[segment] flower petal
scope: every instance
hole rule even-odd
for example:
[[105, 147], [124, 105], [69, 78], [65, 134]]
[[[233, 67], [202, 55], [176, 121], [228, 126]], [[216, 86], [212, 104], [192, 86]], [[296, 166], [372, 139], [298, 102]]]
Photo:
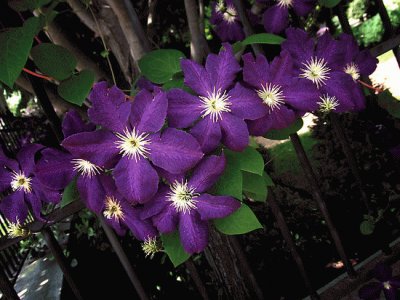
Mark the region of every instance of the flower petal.
[[153, 139], [149, 146], [150, 152], [149, 156], [154, 165], [164, 169], [169, 172], [175, 174], [183, 173], [190, 169], [201, 160], [204, 154], [202, 152], [199, 144], [195, 138], [188, 133], [172, 128], [167, 128], [158, 139]]
[[19, 171], [19, 165], [17, 161], [6, 156], [1, 147], [0, 148], [0, 168], [7, 168], [14, 171]]
[[88, 122], [90, 123], [85, 123], [77, 111], [73, 109], [70, 109], [65, 115], [62, 124], [62, 131], [65, 139], [66, 138], [73, 134], [81, 132], [85, 132], [94, 131], [96, 128], [95, 124]]
[[179, 128], [184, 128], [188, 127], [194, 123], [200, 116], [202, 111], [201, 103], [199, 98], [188, 93], [180, 89], [171, 89], [168, 93], [168, 125], [172, 127]]
[[247, 119], [254, 120], [262, 117], [269, 112], [266, 107], [262, 102], [260, 98], [253, 90], [248, 89], [244, 87], [238, 82], [233, 89], [229, 92], [231, 107], [230, 107], [232, 114], [239, 117], [243, 119]]
[[293, 1], [293, 8], [295, 12], [298, 16], [304, 16], [311, 12], [314, 9], [315, 5], [315, 0], [295, 0], [297, 1]]
[[289, 84], [284, 87], [283, 91], [285, 98], [285, 102], [290, 105], [294, 109], [306, 112], [306, 111], [311, 112], [318, 108], [318, 104], [316, 103], [320, 101], [320, 93], [314, 84], [310, 80], [295, 78], [288, 82]]
[[260, 54], [256, 55], [255, 60], [252, 53], [247, 53], [242, 56], [242, 59], [244, 64], [243, 71], [243, 80], [250, 85], [256, 89], [260, 89], [262, 85], [271, 82], [272, 78], [269, 75], [269, 67], [270, 69], [269, 63], [264, 55]]
[[318, 58], [324, 58], [326, 62], [331, 70], [343, 70], [344, 66], [345, 66], [345, 62], [343, 54], [343, 49], [341, 49], [338, 41], [334, 40], [332, 36], [329, 32], [325, 32], [318, 40], [315, 53]]
[[79, 192], [81, 199], [89, 209], [98, 214], [101, 214], [104, 207], [105, 199], [105, 191], [103, 186], [101, 182], [101, 177], [106, 175], [97, 175], [92, 177], [83, 176], [79, 176], [77, 180], [77, 188]]
[[172, 205], [168, 204], [159, 214], [152, 218], [153, 224], [156, 226], [160, 233], [168, 234], [169, 233], [173, 232], [177, 228], [178, 222], [178, 215], [174, 208], [173, 209]]
[[223, 144], [227, 146], [230, 149], [234, 151], [242, 151], [246, 148], [249, 143], [249, 134], [246, 123], [241, 119], [229, 113], [224, 113], [220, 121], [221, 128], [223, 136], [222, 140]]
[[25, 176], [29, 176], [33, 174], [35, 167], [35, 156], [38, 151], [44, 148], [45, 147], [39, 144], [29, 144], [20, 149], [16, 157], [18, 161], [22, 171], [24, 172]]
[[202, 220], [208, 220], [212, 219], [223, 218], [231, 214], [235, 211], [241, 206], [240, 202], [231, 197], [227, 196], [215, 196], [207, 194], [203, 194], [196, 198], [197, 201], [196, 206]]
[[28, 213], [28, 209], [25, 203], [24, 198], [24, 192], [22, 191], [15, 191], [0, 201], [0, 210], [9, 221], [15, 223], [17, 220], [21, 222], [25, 221], [26, 218]]
[[150, 200], [156, 193], [158, 188], [159, 178], [157, 173], [147, 160], [148, 159], [141, 158], [138, 160], [123, 157], [116, 166], [113, 172], [113, 177], [114, 175], [116, 185], [120, 193], [131, 203], [144, 203]]
[[364, 76], [367, 76], [371, 74], [376, 70], [378, 62], [378, 60], [376, 57], [372, 56], [368, 49], [365, 49], [358, 54], [354, 61], [359, 68], [360, 74]]
[[266, 32], [271, 33], [279, 33], [283, 31], [284, 29], [288, 27], [289, 19], [289, 13], [287, 8], [279, 6], [280, 5], [273, 5], [273, 6], [269, 8], [264, 12], [263, 17], [263, 24], [266, 31]]
[[213, 91], [213, 85], [209, 75], [203, 67], [195, 62], [188, 59], [181, 59], [181, 65], [184, 75], [184, 83], [195, 91], [199, 95], [207, 97], [209, 93]]
[[194, 211], [190, 213], [179, 213], [179, 231], [182, 244], [185, 251], [190, 254], [199, 253], [204, 250], [208, 243], [208, 222], [201, 220], [199, 215], [197, 211]]
[[320, 90], [322, 95], [326, 95], [333, 96], [338, 100], [339, 104], [334, 112], [344, 112], [351, 111], [355, 109], [355, 105], [352, 98], [353, 96], [354, 83], [351, 77], [347, 74], [343, 72], [335, 71], [337, 72], [331, 72], [330, 77], [327, 81], [326, 85], [322, 86]]
[[139, 240], [143, 241], [148, 238], [151, 238], [157, 236], [157, 232], [155, 228], [152, 224], [150, 220], [140, 220], [140, 210], [135, 208], [124, 205], [124, 210], [125, 216], [123, 222], [131, 231], [135, 237]]
[[102, 82], [95, 84], [89, 96], [93, 106], [88, 111], [88, 116], [92, 122], [113, 131], [122, 132], [126, 127], [130, 111], [131, 103], [127, 101], [124, 93], [120, 89], [114, 86], [109, 89], [106, 82]]
[[215, 26], [214, 30], [215, 32], [222, 42], [234, 42], [244, 40], [245, 36], [243, 29], [240, 22], [236, 21], [229, 23], [224, 20], [223, 20]]
[[379, 295], [381, 294], [382, 286], [382, 284], [377, 282], [372, 282], [367, 284], [362, 287], [361, 288], [358, 293], [360, 298], [363, 299], [368, 300], [379, 299]]
[[217, 147], [221, 140], [222, 135], [219, 123], [215, 122], [215, 124], [208, 116], [202, 119], [191, 129], [190, 133], [196, 138], [200, 145], [203, 152], [208, 153], [212, 151]]
[[37, 177], [33, 177], [31, 183], [33, 194], [35, 194], [37, 198], [38, 199], [48, 203], [52, 203], [56, 204], [60, 202], [61, 198], [61, 194], [59, 190], [50, 189], [42, 184], [38, 179]]
[[397, 289], [392, 287], [392, 288], [389, 289], [383, 288], [383, 290], [385, 297], [386, 300], [398, 300], [397, 294], [398, 295]]
[[8, 170], [4, 168], [0, 168], [0, 193], [1, 193], [10, 188], [12, 179], [12, 173], [8, 171]]
[[108, 131], [104, 130], [99, 130], [92, 132], [86, 132], [78, 133], [68, 137], [62, 142], [62, 146], [68, 150], [76, 158], [84, 159], [89, 161], [99, 166], [108, 168], [111, 167], [116, 163], [116, 159], [119, 151], [115, 144], [118, 139], [115, 135]]
[[168, 204], [167, 199], [167, 195], [170, 190], [168, 186], [164, 185], [161, 185], [157, 193], [153, 198], [152, 200], [144, 204], [144, 205], [141, 210], [140, 217], [142, 219], [147, 219], [152, 217], [158, 214], [163, 210], [165, 209]]
[[226, 164], [226, 160], [224, 155], [218, 156], [212, 155], [204, 158], [198, 165], [194, 170], [192, 175], [188, 183], [192, 187], [196, 188], [196, 193], [201, 193], [206, 191], [211, 188], [213, 184], [217, 181], [219, 177], [223, 172], [225, 168]]
[[303, 68], [302, 62], [303, 63], [310, 59], [314, 54], [314, 41], [304, 30], [296, 28], [291, 27], [285, 30], [287, 38], [281, 45], [281, 50], [287, 50], [291, 55], [295, 63], [297, 68]]
[[141, 90], [135, 97], [135, 99], [132, 105], [132, 109], [130, 117], [130, 122], [133, 127], [139, 132], [156, 132], [160, 130], [164, 124], [167, 113], [168, 102], [166, 93], [162, 91], [158, 91], [157, 93], [153, 94], [146, 90]]
[[289, 80], [295, 76], [294, 67], [294, 63], [289, 52], [285, 50], [283, 50], [280, 55], [280, 56], [274, 58], [270, 65], [270, 71], [269, 69], [270, 74], [271, 82], [275, 84], [280, 84], [278, 85], [283, 86], [287, 85]]

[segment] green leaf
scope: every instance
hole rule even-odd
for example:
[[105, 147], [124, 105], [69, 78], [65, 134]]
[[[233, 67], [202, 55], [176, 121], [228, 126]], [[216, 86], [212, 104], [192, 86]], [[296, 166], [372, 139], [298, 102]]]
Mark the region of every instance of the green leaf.
[[58, 87], [58, 92], [60, 96], [69, 102], [73, 103], [77, 105], [81, 106], [88, 94], [94, 82], [95, 76], [92, 70], [83, 70], [78, 74], [71, 77], [64, 81], [62, 81]]
[[262, 156], [257, 150], [250, 146], [243, 151], [241, 152], [235, 152], [228, 150], [227, 149], [225, 153], [227, 154], [238, 161], [240, 165], [240, 169], [249, 172], [260, 175], [260, 177], [263, 173], [264, 169], [264, 161]]
[[190, 256], [183, 248], [180, 239], [178, 231], [176, 231], [170, 234], [162, 234], [161, 236], [161, 240], [163, 244], [164, 248], [164, 249], [174, 266], [175, 267], [176, 267], [186, 261]]
[[369, 235], [373, 233], [375, 228], [375, 223], [371, 220], [365, 220], [361, 222], [360, 227], [360, 232], [364, 235]]
[[242, 204], [240, 208], [235, 212], [229, 216], [225, 218], [221, 219], [215, 219], [214, 224], [219, 231], [223, 233], [228, 235], [243, 234], [257, 229], [264, 228], [262, 226], [253, 212], [246, 204]]
[[0, 81], [4, 82], [8, 86], [12, 88], [13, 84], [20, 74], [28, 58], [29, 53], [33, 43], [33, 39], [39, 27], [39, 18], [34, 17], [27, 20], [22, 27], [14, 28], [0, 34]]
[[266, 33], [258, 33], [260, 34], [255, 34], [251, 35], [246, 38], [241, 42], [243, 45], [260, 44], [268, 44], [279, 45], [286, 40], [282, 37], [274, 34]]
[[264, 136], [267, 138], [273, 140], [284, 140], [289, 138], [289, 135], [295, 133], [302, 128], [303, 124], [302, 118], [298, 118], [296, 121], [286, 128], [278, 130], [271, 130]]
[[9, 0], [8, 3], [9, 6], [13, 9], [17, 11], [20, 11], [33, 10], [37, 8], [41, 7], [48, 4], [49, 3], [54, 0]]
[[180, 62], [181, 58], [184, 58], [185, 56], [182, 52], [174, 49], [161, 49], [150, 52], [141, 58], [138, 63], [142, 74], [146, 77], [151, 81], [158, 84], [162, 84], [172, 79], [173, 75], [181, 71]]
[[36, 65], [40, 70], [41, 72], [58, 80], [63, 80], [71, 76], [73, 73], [77, 64], [76, 58], [66, 49], [60, 46], [54, 44], [48, 43], [42, 43], [32, 49], [31, 54]]
[[263, 176], [264, 180], [266, 185], [269, 186], [275, 186], [271, 177], [265, 172], [264, 171]]
[[180, 79], [173, 79], [168, 81], [163, 85], [163, 89], [167, 91], [173, 88], [184, 88], [184, 79], [182, 78], [178, 78]]
[[61, 208], [65, 206], [78, 199], [79, 199], [79, 194], [77, 190], [76, 182], [76, 178], [74, 178], [67, 186], [64, 190], [60, 204], [60, 206]]
[[256, 174], [245, 172], [243, 172], [243, 190], [248, 197], [256, 201], [262, 202], [266, 202], [267, 192], [267, 188], [266, 182], [264, 176], [261, 176]]
[[388, 111], [390, 115], [394, 116], [396, 118], [400, 118], [400, 101], [393, 97], [390, 91], [389, 90], [385, 90], [385, 91], [379, 94], [378, 97], [378, 104], [383, 108]]
[[332, 8], [336, 6], [338, 4], [339, 4], [341, 0], [319, 0], [319, 3], [323, 6], [324, 6], [328, 8]]
[[237, 53], [245, 49], [246, 45], [244, 45], [241, 41], [237, 41], [239, 42], [235, 42], [232, 46], [234, 54], [235, 53]]
[[214, 186], [214, 192], [219, 195], [228, 195], [236, 198], [240, 200], [242, 199], [242, 174], [240, 166], [240, 163], [235, 156], [233, 156], [231, 151], [227, 151], [225, 154], [227, 160], [226, 167], [223, 173], [219, 179]]

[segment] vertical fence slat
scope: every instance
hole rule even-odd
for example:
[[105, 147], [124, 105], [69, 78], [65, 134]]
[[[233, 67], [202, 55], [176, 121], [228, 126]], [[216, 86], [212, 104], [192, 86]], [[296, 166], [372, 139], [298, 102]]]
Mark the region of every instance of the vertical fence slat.
[[0, 289], [4, 295], [7, 300], [18, 300], [20, 299], [17, 293], [13, 287], [12, 283], [10, 281], [2, 268], [0, 268]]

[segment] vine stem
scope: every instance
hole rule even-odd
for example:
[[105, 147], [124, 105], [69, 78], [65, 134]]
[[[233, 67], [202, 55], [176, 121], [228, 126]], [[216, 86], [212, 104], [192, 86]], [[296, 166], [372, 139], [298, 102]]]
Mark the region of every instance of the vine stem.
[[53, 78], [40, 74], [37, 73], [30, 70], [26, 68], [23, 68], [23, 71], [33, 76], [44, 79], [48, 81], [52, 81], [53, 79]]

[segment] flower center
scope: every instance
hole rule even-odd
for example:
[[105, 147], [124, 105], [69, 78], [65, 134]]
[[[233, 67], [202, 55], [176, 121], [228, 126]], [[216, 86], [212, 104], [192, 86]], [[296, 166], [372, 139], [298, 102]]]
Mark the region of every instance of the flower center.
[[352, 77], [354, 81], [357, 81], [360, 77], [360, 71], [358, 66], [354, 62], [350, 62], [352, 63], [347, 64], [344, 69], [344, 72], [348, 74]]
[[30, 177], [26, 177], [24, 173], [22, 171], [18, 172], [18, 173], [14, 171], [12, 176], [11, 187], [13, 191], [19, 191], [23, 190], [26, 193], [31, 193], [32, 191], [31, 183], [31, 179]]
[[197, 208], [196, 205], [197, 200], [194, 199], [200, 195], [195, 192], [195, 188], [189, 187], [187, 181], [181, 182], [175, 181], [170, 187], [171, 191], [168, 194], [168, 201], [170, 201], [172, 206], [175, 208], [176, 212], [190, 213], [191, 210]]
[[8, 234], [10, 238], [23, 237], [27, 236], [29, 233], [29, 231], [22, 227], [18, 219], [17, 219], [15, 223], [10, 223], [10, 224], [7, 229]]
[[224, 12], [225, 10], [224, 0], [219, 0], [217, 4], [215, 10], [216, 8], [216, 12]]
[[124, 130], [123, 134], [117, 133], [116, 134], [120, 141], [116, 141], [117, 148], [121, 150], [118, 152], [124, 156], [128, 156], [129, 159], [135, 158], [136, 162], [141, 157], [147, 158], [145, 157], [149, 154], [149, 150], [147, 147], [150, 142], [147, 138], [149, 134], [145, 133], [142, 133], [139, 135], [135, 128], [131, 132], [127, 129]]
[[95, 175], [99, 175], [102, 170], [102, 168], [86, 160], [82, 159], [72, 159], [71, 163], [74, 165], [73, 170], [78, 171], [81, 175], [85, 177], [86, 176], [90, 178], [91, 177]]
[[218, 120], [223, 118], [221, 116], [223, 112], [230, 112], [231, 103], [228, 101], [230, 97], [226, 92], [227, 91], [222, 92], [220, 88], [217, 92], [214, 86], [214, 89], [212, 93], [208, 93], [207, 97], [199, 96], [202, 103], [201, 107], [203, 108], [202, 115], [203, 118], [209, 114], [213, 122], [217, 122]]
[[293, 0], [278, 0], [277, 3], [278, 1], [277, 5], [281, 7], [288, 8], [292, 6]]
[[329, 76], [330, 68], [327, 67], [327, 64], [323, 58], [312, 57], [310, 60], [305, 63], [303, 63], [304, 67], [304, 68], [300, 69], [303, 73], [300, 74], [300, 77], [305, 78], [312, 81], [317, 87], [318, 88], [323, 85], [324, 85], [326, 80], [330, 78]]
[[147, 237], [142, 244], [142, 249], [144, 252], [146, 257], [150, 256], [150, 259], [152, 259], [156, 253], [161, 251], [162, 249], [160, 242], [158, 241], [156, 237]]
[[124, 220], [125, 216], [119, 201], [112, 196], [106, 196], [105, 201], [105, 209], [103, 213], [103, 214], [107, 219]]
[[320, 99], [321, 101], [316, 103], [319, 105], [319, 110], [322, 112], [327, 113], [336, 109], [336, 107], [340, 104], [335, 96], [332, 97], [326, 94], [326, 95], [321, 96]]
[[383, 282], [383, 285], [384, 289], [390, 290], [392, 287], [389, 281], [385, 281], [387, 282]]
[[276, 85], [269, 83], [268, 83], [264, 85], [261, 85], [262, 89], [256, 91], [258, 95], [262, 100], [265, 104], [269, 106], [271, 110], [274, 110], [275, 108], [279, 108], [280, 105], [284, 104], [284, 97], [282, 89], [280, 85]]
[[223, 18], [226, 22], [231, 23], [233, 23], [236, 19], [237, 14], [236, 9], [232, 6], [228, 6], [223, 14]]

